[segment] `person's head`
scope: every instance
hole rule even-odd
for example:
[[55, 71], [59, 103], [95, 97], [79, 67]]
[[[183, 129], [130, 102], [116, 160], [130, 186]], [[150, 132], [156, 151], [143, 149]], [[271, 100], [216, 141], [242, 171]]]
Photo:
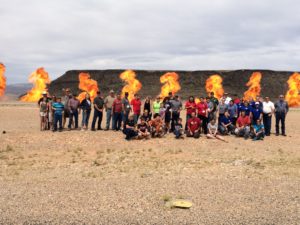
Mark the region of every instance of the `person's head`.
[[196, 117], [196, 113], [194, 112], [193, 111], [191, 115], [193, 119], [194, 118]]
[[99, 91], [97, 91], [97, 96], [100, 97], [101, 96], [101, 92]]
[[256, 96], [256, 102], [258, 102], [260, 100], [260, 96]]
[[194, 102], [194, 96], [190, 96], [189, 98], [189, 102]]
[[145, 100], [145, 102], [150, 103], [150, 101], [151, 97], [149, 96], [147, 96]]
[[216, 122], [215, 119], [213, 119], [209, 122], [213, 125], [215, 125]]
[[164, 106], [164, 104], [162, 103], [160, 103], [160, 108], [163, 108]]
[[259, 108], [260, 103], [259, 102], [255, 102], [255, 108]]
[[259, 119], [256, 121], [257, 125], [261, 125], [261, 120]]
[[203, 103], [204, 103], [204, 98], [202, 97], [200, 97], [200, 102]]
[[157, 113], [154, 119], [157, 121], [159, 121], [161, 118], [162, 117], [158, 114]]
[[280, 94], [282, 95], [279, 95], [279, 99], [280, 101], [284, 101], [284, 95]]
[[56, 102], [60, 103], [61, 101], [61, 97], [57, 97], [56, 100]]
[[138, 94], [134, 94], [134, 98], [137, 99], [139, 99], [139, 95]]
[[110, 90], [110, 92], [109, 92], [111, 97], [114, 97], [115, 93], [114, 95], [114, 90]]
[[157, 96], [156, 98], [156, 102], [160, 102], [160, 96]]
[[148, 115], [149, 113], [147, 109], [144, 110], [144, 115]]
[[69, 96], [70, 92], [71, 93], [69, 88], [66, 88], [65, 91], [65, 95], [68, 96]]
[[223, 114], [228, 118], [230, 115], [228, 111], [227, 111]]
[[214, 92], [210, 92], [210, 96], [211, 98], [214, 97]]
[[206, 102], [210, 103], [208, 102], [210, 102], [210, 97], [208, 95], [206, 98]]
[[270, 101], [269, 97], [265, 97], [265, 101], [268, 102]]
[[134, 115], [132, 114], [131, 113], [128, 117], [129, 120], [134, 120]]
[[177, 95], [176, 94], [174, 98], [177, 102], [179, 100], [179, 96]]
[[245, 111], [241, 111], [241, 116], [244, 117], [245, 117], [246, 113], [245, 115]]
[[182, 118], [178, 118], [177, 122], [178, 124], [182, 124]]
[[143, 124], [145, 123], [145, 118], [141, 117], [140, 119], [140, 123]]
[[173, 97], [173, 93], [171, 92], [169, 92], [168, 95], [171, 99]]
[[228, 97], [228, 93], [224, 93], [224, 98], [227, 98]]
[[42, 92], [42, 97], [45, 98], [47, 98], [47, 92], [45, 91]]
[[72, 96], [72, 97], [74, 100], [77, 96], [78, 95], [74, 93]]
[[229, 103], [231, 106], [234, 105], [234, 101], [232, 100], [231, 99]]
[[249, 102], [253, 102], [253, 97], [251, 95], [249, 98]]
[[119, 92], [117, 95], [117, 99], [121, 100], [119, 99], [121, 99], [121, 94]]
[[90, 96], [88, 92], [87, 94], [86, 92], [85, 99], [89, 100], [90, 98]]
[[245, 99], [244, 104], [245, 106], [249, 106], [249, 102], [246, 100]]
[[52, 101], [55, 102], [56, 102], [57, 99], [55, 95], [52, 96]]
[[221, 98], [220, 100], [220, 104], [223, 104], [221, 105], [225, 104], [225, 102], [224, 98]]

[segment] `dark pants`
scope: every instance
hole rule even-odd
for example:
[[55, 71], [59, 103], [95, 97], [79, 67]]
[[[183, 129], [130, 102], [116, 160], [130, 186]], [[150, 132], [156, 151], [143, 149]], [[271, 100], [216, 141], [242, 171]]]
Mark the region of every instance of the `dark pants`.
[[187, 132], [187, 135], [185, 136], [189, 137], [193, 137], [197, 139], [200, 137], [200, 133], [199, 132], [195, 132], [191, 134], [190, 132]]
[[88, 127], [88, 126], [90, 115], [91, 110], [83, 110], [82, 117], [82, 126], [84, 126]]
[[125, 128], [123, 132], [126, 136], [125, 139], [128, 140], [132, 139], [132, 138], [137, 136], [138, 134], [136, 131], [130, 128], [126, 128], [126, 130]]
[[172, 112], [171, 127], [171, 131], [174, 131], [175, 127], [175, 124], [178, 120], [180, 116], [180, 112], [179, 114], [177, 111], [173, 111], [175, 112]]
[[186, 132], [188, 129], [188, 120], [192, 117], [191, 114], [186, 114], [186, 123], [185, 128]]
[[60, 115], [54, 114], [54, 131], [57, 131], [57, 122], [59, 122], [59, 129], [62, 130], [62, 115]]
[[106, 109], [106, 129], [109, 129], [111, 120], [112, 118], [111, 114], [112, 110], [110, 109]]
[[114, 130], [118, 130], [116, 131], [120, 130], [122, 121], [122, 113], [120, 112], [114, 112], [113, 115], [113, 122], [112, 126], [113, 125], [112, 129]]
[[281, 131], [284, 136], [285, 132], [285, 120], [286, 114], [284, 113], [277, 113], [275, 114], [276, 122], [276, 134], [279, 134], [279, 124], [281, 121]]
[[91, 129], [95, 129], [95, 125], [98, 118], [98, 124], [97, 122], [98, 127], [97, 125], [98, 130], [101, 129], [101, 126], [103, 114], [102, 111], [98, 111], [97, 109], [94, 109], [94, 113], [93, 118], [92, 125]]
[[174, 130], [174, 132], [172, 133], [174, 133], [176, 138], [178, 139], [183, 135], [183, 131], [181, 130]]
[[208, 132], [207, 126], [208, 124], [208, 117], [202, 116], [204, 115], [199, 115], [198, 117], [202, 122], [202, 129], [204, 134], [207, 134]]
[[255, 138], [252, 139], [256, 140], [259, 140], [264, 138], [265, 137], [265, 133], [263, 132], [261, 133], [260, 133], [253, 137]]
[[75, 129], [79, 128], [78, 127], [78, 110], [72, 110], [72, 113], [69, 114], [69, 122], [68, 127], [70, 130], [73, 122], [73, 117], [75, 121], [74, 120], [75, 124]]
[[139, 116], [141, 115], [137, 114], [134, 114], [134, 124], [136, 125], [138, 122]]
[[265, 134], [268, 136], [270, 135], [271, 129], [272, 116], [269, 116], [269, 114], [265, 114], [264, 112], [263, 117], [263, 122], [265, 130]]

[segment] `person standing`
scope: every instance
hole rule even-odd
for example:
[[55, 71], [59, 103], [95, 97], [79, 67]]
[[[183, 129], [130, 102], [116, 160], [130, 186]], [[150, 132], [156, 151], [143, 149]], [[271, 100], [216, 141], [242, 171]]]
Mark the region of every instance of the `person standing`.
[[69, 118], [69, 115], [68, 102], [71, 97], [72, 96], [69, 88], [64, 89], [62, 90], [66, 93], [65, 94], [62, 99], [61, 101], [65, 108], [64, 107], [63, 118], [63, 127], [64, 129], [67, 121], [67, 118]]
[[197, 103], [197, 109], [198, 117], [202, 122], [202, 129], [204, 134], [207, 134], [208, 130], [207, 131], [208, 119], [208, 106], [203, 97], [200, 97], [200, 102]]
[[151, 98], [148, 96], [147, 96], [144, 103], [144, 109], [143, 109], [145, 113], [145, 110], [147, 110], [151, 121], [152, 117], [151, 106]]
[[141, 107], [142, 103], [137, 93], [136, 95], [135, 93], [134, 97], [135, 98], [131, 100], [131, 104], [133, 109], [134, 117], [134, 121], [135, 125], [137, 124], [139, 117], [141, 113]]
[[279, 99], [275, 104], [275, 109], [276, 127], [276, 136], [280, 135], [279, 134], [279, 124], [281, 121], [281, 132], [283, 136], [286, 136], [285, 127], [285, 119], [287, 114], [289, 110], [289, 108], [288, 103], [284, 100], [284, 96], [280, 94]]
[[[90, 96], [87, 92], [85, 98], [82, 102], [81, 101], [80, 108], [82, 111], [82, 131], [88, 129], [89, 117], [90, 119], [91, 105], [92, 104], [91, 101]], [[80, 112], [79, 113], [80, 115]]]
[[113, 118], [112, 129], [116, 131], [119, 131], [121, 129], [122, 117], [122, 112], [123, 108], [122, 104], [121, 95], [119, 94], [117, 94], [117, 98], [114, 101], [112, 105], [112, 114]]
[[64, 105], [62, 104], [61, 99], [59, 96], [53, 104], [52, 103], [52, 108], [54, 111], [54, 127], [53, 132], [56, 132], [57, 130], [57, 124], [59, 121], [59, 131], [61, 132], [63, 130], [62, 123], [62, 117], [64, 109]]
[[93, 103], [94, 107], [94, 112], [92, 124], [91, 130], [93, 131], [97, 130], [95, 129], [95, 125], [98, 118], [97, 129], [98, 130], [102, 130], [101, 126], [103, 115], [104, 101], [102, 97], [101, 98], [101, 93], [102, 92], [98, 91]]
[[232, 99], [229, 103], [228, 107], [228, 111], [230, 116], [230, 120], [233, 122], [231, 123], [235, 125], [238, 117], [238, 110], [237, 106]]
[[125, 126], [126, 122], [128, 119], [129, 115], [131, 111], [131, 108], [130, 103], [128, 98], [129, 94], [130, 93], [126, 92], [124, 98], [122, 100], [122, 117], [123, 127]]
[[46, 130], [48, 121], [47, 123], [48, 106], [48, 100], [47, 95], [43, 95], [43, 97], [41, 101], [39, 101], [40, 115], [40, 129], [41, 131]]
[[115, 99], [115, 95], [113, 90], [110, 90], [110, 91], [109, 95], [105, 98], [104, 102], [104, 106], [106, 111], [106, 127], [105, 131], [108, 131], [110, 127], [110, 125], [112, 118], [112, 106]]
[[272, 115], [274, 112], [275, 107], [274, 106], [273, 102], [270, 101], [269, 97], [265, 97], [265, 101], [263, 103], [263, 122], [265, 130], [265, 134], [266, 136], [270, 136], [271, 130]]
[[250, 117], [252, 121], [252, 124], [255, 125], [257, 121], [262, 119], [263, 113], [261, 107], [260, 109], [260, 104], [259, 102], [255, 102], [254, 107], [251, 107], [251, 110]]
[[78, 129], [78, 111], [80, 103], [80, 101], [76, 98], [76, 94], [73, 94], [72, 99], [71, 97], [68, 103], [69, 114], [69, 119], [68, 130], [71, 130], [71, 127], [73, 123], [73, 117], [74, 119], [75, 125], [75, 129]]
[[225, 104], [224, 99], [221, 99], [219, 104], [217, 108], [218, 114], [219, 114], [218, 117], [218, 124], [220, 124], [220, 121], [223, 116], [224, 116], [225, 112], [229, 111], [228, 110], [228, 105]]
[[177, 122], [180, 117], [180, 113], [182, 109], [182, 103], [179, 99], [179, 96], [177, 95], [175, 95], [174, 99], [172, 99], [170, 100], [172, 116], [170, 117], [172, 118], [171, 121], [171, 132], [174, 132], [175, 127], [175, 123], [177, 123]]

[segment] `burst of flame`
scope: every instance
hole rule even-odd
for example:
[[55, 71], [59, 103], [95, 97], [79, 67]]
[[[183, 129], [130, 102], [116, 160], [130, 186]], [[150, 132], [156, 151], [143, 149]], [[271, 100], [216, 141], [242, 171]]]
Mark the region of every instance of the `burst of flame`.
[[261, 88], [260, 81], [261, 83], [262, 74], [259, 72], [253, 72], [247, 84], [245, 85], [249, 87], [247, 91], [245, 92], [244, 93], [244, 98], [245, 100], [256, 99], [256, 97], [260, 95]]
[[297, 107], [300, 106], [300, 74], [298, 73], [294, 73], [294, 74], [290, 76], [288, 81], [287, 82], [289, 86], [289, 89], [286, 94], [285, 98], [289, 105], [289, 106], [293, 107]]
[[124, 97], [126, 92], [128, 92], [129, 95], [128, 98], [130, 101], [133, 99], [134, 95], [135, 94], [139, 92], [142, 87], [142, 85], [140, 81], [136, 79], [136, 74], [134, 71], [130, 70], [127, 70], [120, 74], [120, 79], [127, 83], [122, 89], [122, 97]]
[[78, 98], [80, 102], [85, 98], [86, 93], [87, 93], [91, 96], [90, 97], [92, 101], [97, 95], [97, 91], [99, 91], [98, 85], [97, 81], [90, 78], [90, 74], [88, 73], [83, 73], [83, 72], [79, 74], [79, 89], [83, 90], [83, 92], [78, 95]]
[[169, 92], [172, 92], [173, 95], [181, 89], [181, 87], [178, 80], [179, 80], [179, 76], [177, 73], [173, 72], [168, 72], [161, 76], [160, 78], [160, 82], [165, 84], [161, 87], [161, 90], [160, 97], [163, 98], [167, 96], [168, 96]]
[[0, 97], [4, 95], [6, 87], [6, 77], [4, 75], [6, 69], [5, 68], [4, 64], [0, 63]]
[[50, 84], [50, 81], [49, 74], [41, 67], [31, 74], [29, 78], [29, 82], [33, 83], [33, 87], [26, 95], [22, 96], [20, 100], [26, 102], [35, 102], [39, 100], [42, 96], [42, 92], [47, 91], [47, 84]]
[[213, 92], [214, 92], [214, 97], [218, 98], [219, 99], [223, 96], [224, 92], [224, 90], [222, 84], [223, 79], [218, 75], [211, 75], [206, 81], [206, 90], [208, 93]]

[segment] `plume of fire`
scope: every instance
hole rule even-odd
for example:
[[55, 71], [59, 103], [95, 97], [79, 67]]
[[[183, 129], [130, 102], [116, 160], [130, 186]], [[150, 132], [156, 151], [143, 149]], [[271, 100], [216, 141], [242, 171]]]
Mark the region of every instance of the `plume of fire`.
[[6, 87], [6, 77], [4, 76], [6, 68], [5, 68], [4, 64], [0, 63], [0, 97], [4, 95]]
[[221, 76], [217, 75], [211, 75], [206, 81], [206, 91], [209, 93], [214, 92], [214, 96], [219, 99], [223, 96], [224, 92], [223, 85], [222, 87], [222, 82], [223, 80]]
[[160, 81], [163, 85], [164, 84], [161, 88], [161, 90], [160, 97], [163, 98], [167, 96], [168, 96], [169, 92], [172, 92], [173, 95], [178, 92], [181, 88], [181, 87], [178, 80], [179, 80], [179, 76], [177, 73], [173, 72], [167, 72], [162, 76], [160, 77]]
[[122, 97], [124, 97], [126, 92], [130, 93], [129, 94], [128, 99], [131, 101], [133, 99], [134, 95], [135, 94], [139, 92], [142, 87], [142, 86], [141, 82], [137, 79], [136, 78], [136, 74], [134, 71], [130, 70], [127, 70], [120, 74], [120, 79], [127, 83], [122, 89]]
[[97, 81], [90, 78], [90, 74], [88, 73], [83, 73], [83, 72], [79, 74], [79, 89], [80, 89], [84, 92], [81, 92], [78, 96], [79, 101], [81, 102], [85, 97], [85, 96], [87, 92], [90, 96], [91, 100], [93, 100], [97, 95], [97, 91], [99, 91], [98, 85]]
[[294, 73], [294, 74], [290, 76], [288, 81], [287, 82], [289, 86], [289, 89], [286, 94], [285, 99], [291, 107], [296, 107], [300, 106], [300, 74], [298, 73]]
[[260, 95], [261, 88], [260, 84], [262, 76], [263, 75], [259, 72], [253, 72], [247, 84], [245, 85], [249, 87], [247, 91], [245, 92], [244, 93], [244, 99], [246, 100], [255, 99], [257, 98], [255, 97]]
[[20, 100], [26, 102], [35, 102], [39, 100], [42, 96], [42, 92], [47, 91], [47, 84], [50, 84], [50, 80], [49, 75], [42, 67], [40, 68], [39, 68], [29, 76], [29, 82], [33, 83], [33, 87], [26, 95], [22, 96]]

